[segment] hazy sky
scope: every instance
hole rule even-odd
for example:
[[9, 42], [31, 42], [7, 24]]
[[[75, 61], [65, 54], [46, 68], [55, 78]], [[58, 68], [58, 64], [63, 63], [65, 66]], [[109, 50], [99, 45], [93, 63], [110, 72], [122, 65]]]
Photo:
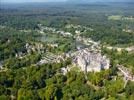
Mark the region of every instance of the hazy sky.
[[[0, 2], [56, 2], [67, 1], [67, 0], [0, 0]], [[112, 2], [110, 1], [118, 2], [123, 1], [124, 2], [128, 2], [129, 1], [134, 2], [134, 0], [77, 0], [80, 1], [90, 1], [95, 2], [100, 1], [98, 2], [103, 1], [101, 2], [105, 1], [108, 2], [108, 1]], [[78, 1], [76, 0], [68, 0], [70, 1]]]
[[66, 1], [64, 0], [0, 0], [2, 2], [53, 2], [54, 1], [55, 2]]

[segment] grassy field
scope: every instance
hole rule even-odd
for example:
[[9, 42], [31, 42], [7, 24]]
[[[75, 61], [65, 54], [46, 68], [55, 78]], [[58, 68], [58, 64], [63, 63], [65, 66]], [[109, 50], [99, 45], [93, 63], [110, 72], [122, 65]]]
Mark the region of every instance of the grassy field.
[[113, 16], [108, 16], [108, 20], [121, 20], [122, 18], [122, 16], [120, 15], [111, 15]]

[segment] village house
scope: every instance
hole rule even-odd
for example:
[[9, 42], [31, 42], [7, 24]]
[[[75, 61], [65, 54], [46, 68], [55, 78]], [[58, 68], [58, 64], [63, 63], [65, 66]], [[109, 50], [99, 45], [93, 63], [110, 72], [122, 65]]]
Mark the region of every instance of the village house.
[[134, 46], [133, 46], [126, 48], [126, 51], [130, 52], [134, 51]]
[[1, 62], [0, 63], [0, 70], [4, 69], [3, 68], [3, 66]]
[[58, 44], [46, 44], [49, 46], [53, 48], [57, 48], [58, 46]]
[[70, 67], [64, 67], [62, 68], [61, 69], [61, 73], [64, 75], [66, 75], [68, 71], [69, 72], [70, 71]]
[[58, 34], [65, 36], [72, 36], [72, 34], [68, 32], [61, 31], [57, 31]]
[[131, 71], [132, 70], [130, 70], [127, 68], [121, 65], [117, 65], [118, 68], [124, 76], [125, 77], [125, 81], [126, 80], [134, 81], [134, 76]]

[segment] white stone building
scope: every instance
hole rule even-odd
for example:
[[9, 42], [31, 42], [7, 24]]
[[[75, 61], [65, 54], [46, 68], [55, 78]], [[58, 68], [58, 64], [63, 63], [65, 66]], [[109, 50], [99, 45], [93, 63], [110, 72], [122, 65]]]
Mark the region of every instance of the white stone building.
[[85, 49], [84, 50], [80, 50], [77, 56], [76, 57], [76, 61], [75, 61], [78, 66], [79, 66], [81, 70], [85, 72], [89, 72], [93, 71], [96, 72], [100, 72], [102, 70], [109, 69], [110, 64], [110, 60], [107, 58], [105, 57], [107, 56], [103, 56], [99, 53], [92, 53]]

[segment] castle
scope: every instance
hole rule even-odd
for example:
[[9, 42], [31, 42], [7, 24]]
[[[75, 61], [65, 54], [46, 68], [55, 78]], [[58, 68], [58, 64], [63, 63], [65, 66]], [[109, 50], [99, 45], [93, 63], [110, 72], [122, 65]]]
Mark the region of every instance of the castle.
[[79, 66], [82, 71], [87, 72], [94, 72], [92, 71], [96, 72], [100, 72], [102, 70], [109, 69], [110, 65], [110, 61], [106, 56], [102, 56], [101, 53], [93, 53], [89, 51], [87, 50], [89, 49], [83, 49], [85, 50], [80, 50], [75, 59], [75, 63]]

